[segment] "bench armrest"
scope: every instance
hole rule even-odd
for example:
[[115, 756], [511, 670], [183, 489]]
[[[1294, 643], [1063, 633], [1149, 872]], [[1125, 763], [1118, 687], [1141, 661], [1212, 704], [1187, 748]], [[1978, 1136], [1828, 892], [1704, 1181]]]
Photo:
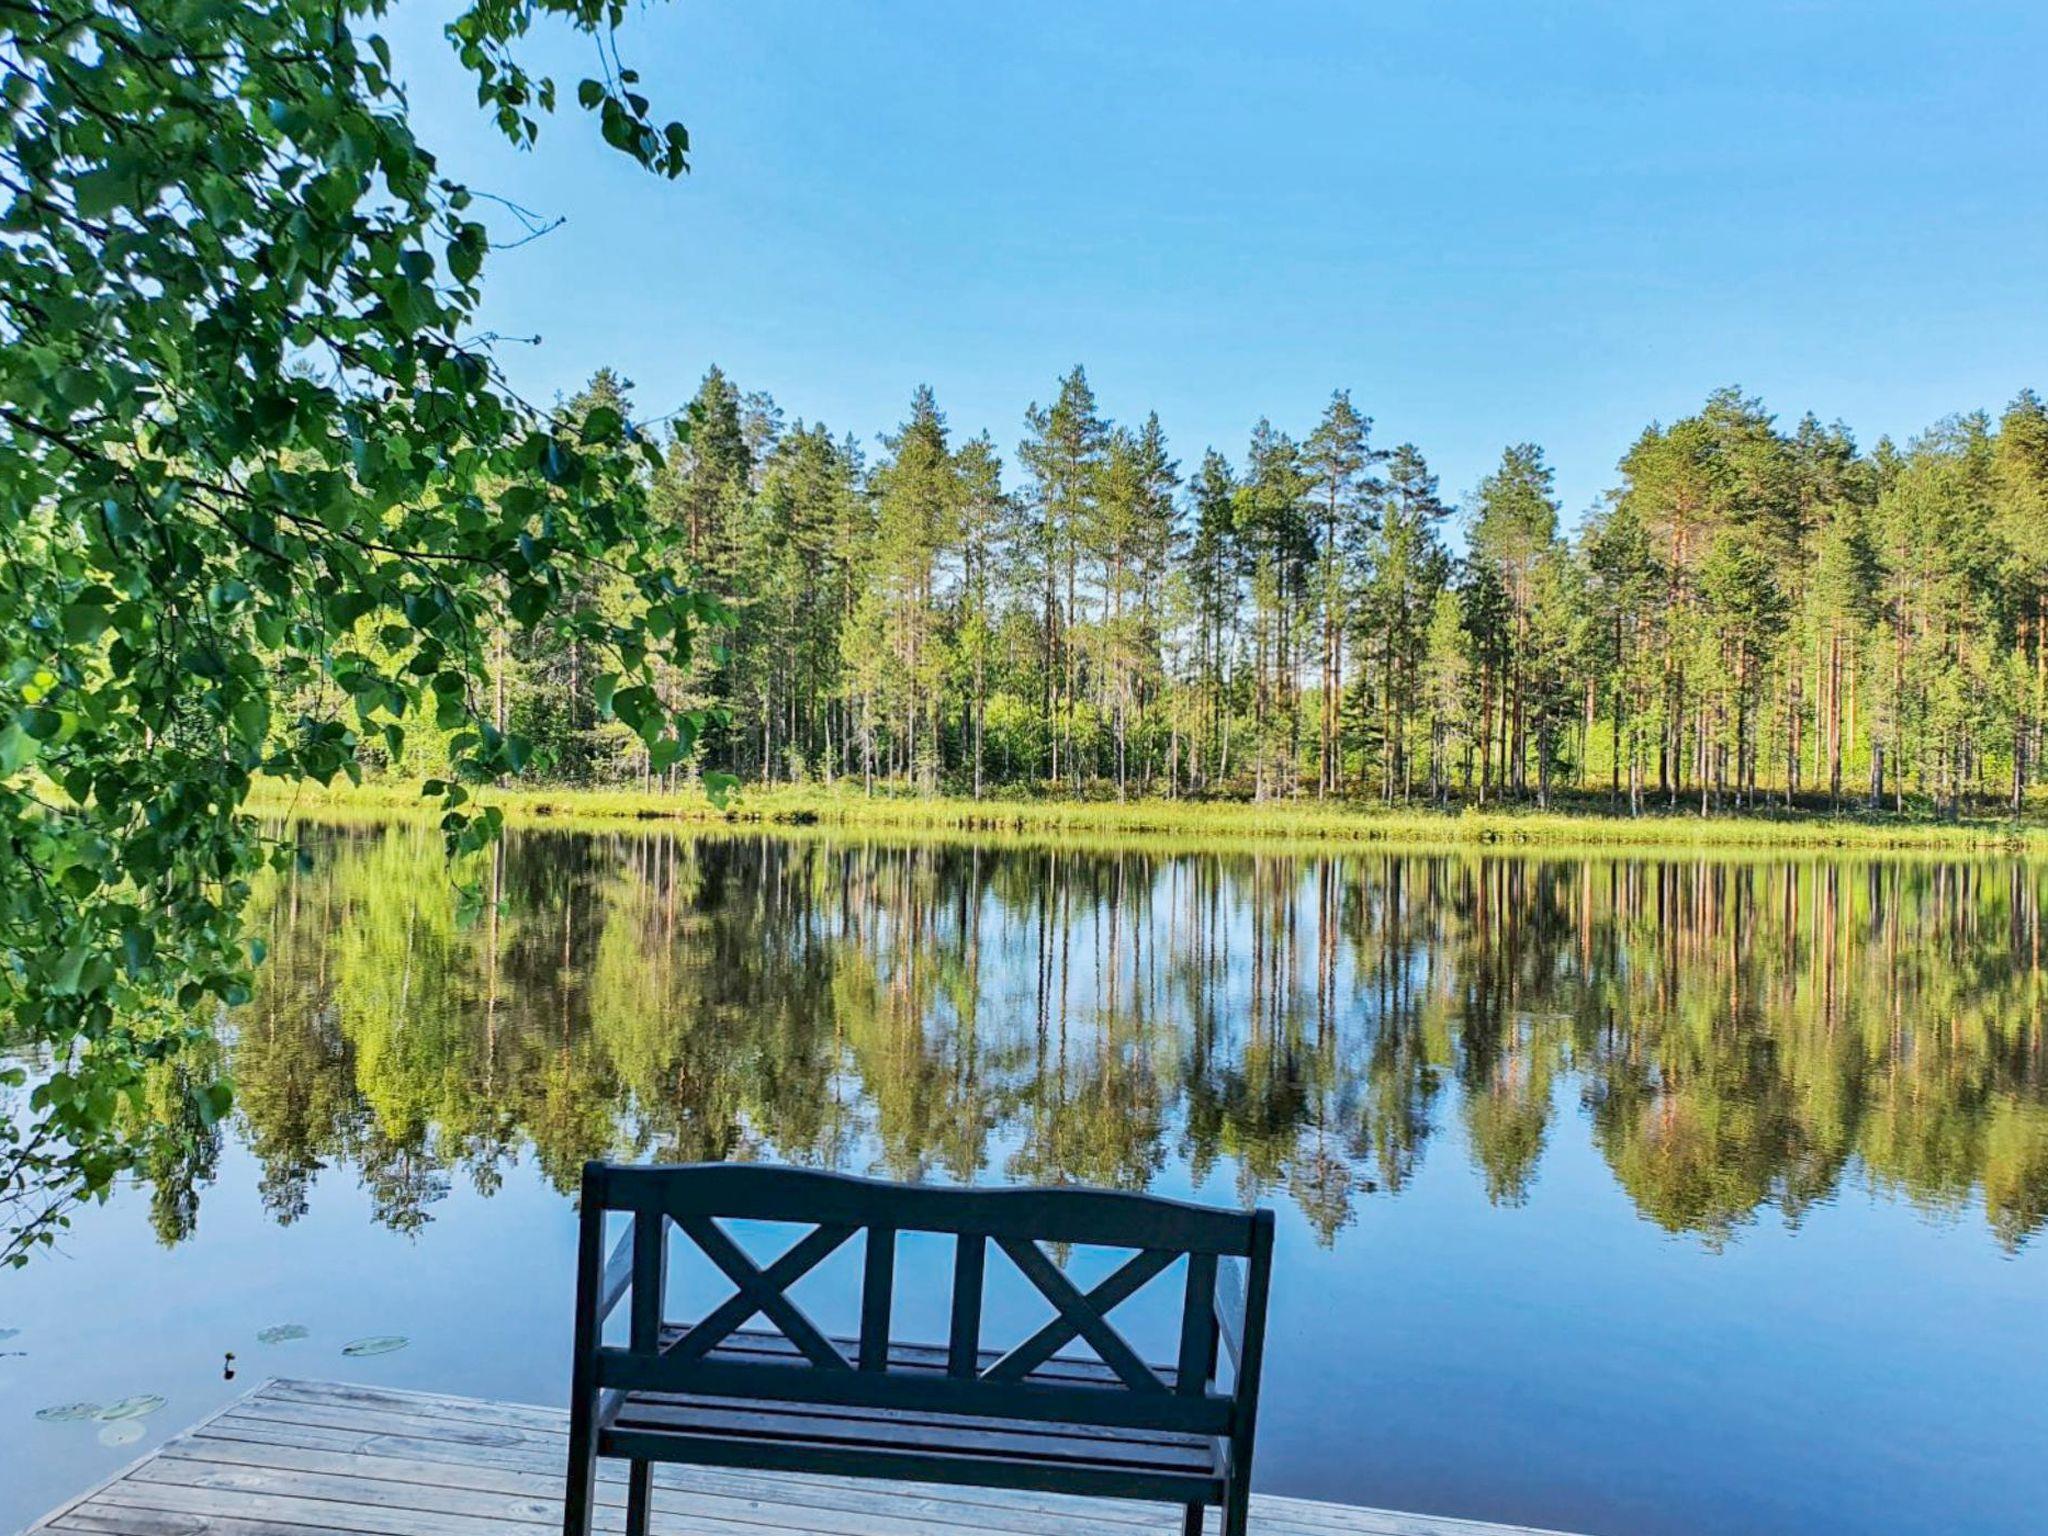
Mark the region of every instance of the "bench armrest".
[[1225, 1256], [1218, 1262], [1215, 1313], [1221, 1343], [1228, 1354], [1234, 1371], [1242, 1370], [1247, 1307], [1246, 1295], [1245, 1264], [1243, 1260]]

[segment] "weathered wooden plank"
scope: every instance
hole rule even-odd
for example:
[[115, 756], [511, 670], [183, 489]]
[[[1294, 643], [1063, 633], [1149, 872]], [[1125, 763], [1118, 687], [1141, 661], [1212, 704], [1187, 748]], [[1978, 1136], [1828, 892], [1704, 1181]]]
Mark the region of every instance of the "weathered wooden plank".
[[[468, 1436], [444, 1443], [402, 1435], [319, 1430], [246, 1416], [261, 1413], [266, 1402], [308, 1400], [350, 1405], [374, 1425], [376, 1411], [389, 1408], [407, 1425], [416, 1428], [436, 1415], [445, 1415], [461, 1426], [490, 1425], [494, 1419], [522, 1429], [558, 1429], [567, 1422], [563, 1411], [530, 1405], [510, 1405], [340, 1383], [280, 1381], [245, 1406], [244, 1414], [230, 1414], [202, 1431], [206, 1437], [243, 1434], [290, 1436], [290, 1444], [372, 1449], [381, 1458], [409, 1448], [422, 1455], [469, 1457], [487, 1453]], [[866, 1502], [860, 1485], [780, 1473], [728, 1471], [694, 1477], [690, 1468], [663, 1469], [663, 1480], [672, 1475], [700, 1488], [742, 1486], [761, 1499], [811, 1497]], [[1158, 1516], [1138, 1505], [990, 1490], [984, 1496], [997, 1508], [1014, 1508], [1023, 1500], [1035, 1508], [1147, 1526], [1159, 1524]], [[491, 1453], [494, 1465], [541, 1470], [559, 1465], [559, 1451]], [[948, 1507], [982, 1501], [984, 1491], [926, 1485], [919, 1491]], [[1354, 1512], [1347, 1507], [1296, 1501], [1303, 1510], [1347, 1517]], [[892, 1509], [901, 1507], [901, 1494], [893, 1491], [877, 1495], [875, 1502]], [[616, 1482], [621, 1474], [608, 1469], [606, 1476]]]
[[145, 1509], [210, 1518], [225, 1517], [361, 1533], [365, 1536], [553, 1536], [559, 1525], [542, 1519], [515, 1520], [381, 1507], [356, 1501], [344, 1502], [229, 1489], [191, 1488], [162, 1483], [145, 1483], [130, 1477], [102, 1491], [87, 1507], [94, 1510], [109, 1507]]
[[[673, 1487], [693, 1494], [722, 1493], [768, 1503], [820, 1507], [893, 1516], [913, 1512], [955, 1527], [1019, 1532], [1026, 1536], [1069, 1536], [1078, 1521], [1096, 1530], [1156, 1529], [1168, 1524], [1153, 1507], [1127, 1502], [901, 1482], [884, 1484], [773, 1472], [665, 1466], [656, 1469], [656, 1487]], [[392, 1457], [409, 1457], [433, 1468], [531, 1472], [559, 1481], [560, 1456], [484, 1449], [441, 1441], [410, 1441], [397, 1437], [368, 1437], [254, 1421], [220, 1422], [192, 1441], [199, 1454], [224, 1445], [274, 1446], [281, 1450], [345, 1448], [336, 1453], [354, 1458], [375, 1455], [380, 1466]], [[624, 1469], [609, 1461], [599, 1468], [599, 1485], [624, 1485]], [[235, 1439], [246, 1433], [260, 1438]]]
[[[907, 1496], [867, 1484], [844, 1485], [871, 1494], [850, 1502], [833, 1496], [842, 1489], [768, 1475], [750, 1479], [702, 1472], [686, 1480], [669, 1478], [657, 1470], [654, 1511], [695, 1515], [822, 1536], [871, 1536], [881, 1521], [903, 1536], [950, 1536], [965, 1528], [1027, 1536], [1076, 1536], [1077, 1520], [1071, 1505], [1063, 1517], [1033, 1511]], [[405, 1483], [450, 1488], [546, 1503], [558, 1519], [562, 1492], [561, 1470], [517, 1470], [433, 1461], [418, 1461], [210, 1439], [167, 1446], [161, 1455], [166, 1462], [185, 1462], [206, 1470], [322, 1474], [400, 1489]], [[598, 1480], [599, 1525], [610, 1528], [622, 1527], [625, 1492], [623, 1474]], [[1169, 1529], [1170, 1517], [1147, 1506], [1124, 1506], [1138, 1512], [1132, 1531]], [[1093, 1520], [1080, 1523], [1101, 1530]]]
[[356, 1506], [482, 1518], [495, 1521], [557, 1523], [561, 1518], [562, 1490], [558, 1479], [554, 1492], [511, 1492], [464, 1487], [452, 1480], [399, 1480], [366, 1474], [361, 1466], [335, 1471], [228, 1464], [159, 1456], [137, 1469], [125, 1482], [130, 1489], [153, 1485], [248, 1495], [320, 1499]]
[[237, 1410], [235, 1417], [268, 1419], [301, 1426], [355, 1431], [368, 1436], [392, 1435], [443, 1440], [477, 1448], [523, 1448], [560, 1455], [566, 1444], [566, 1434], [534, 1430], [511, 1424], [496, 1425], [335, 1404], [308, 1403], [266, 1398], [253, 1401]]
[[[195, 1454], [191, 1446], [171, 1445], [154, 1461], [136, 1469], [134, 1480], [288, 1495], [520, 1520], [560, 1518], [560, 1475], [503, 1471], [212, 1442], [209, 1454]], [[964, 1529], [1044, 1530], [1065, 1535], [1078, 1529], [1070, 1502], [1066, 1518], [1024, 1524], [986, 1521], [970, 1513], [976, 1507], [956, 1500], [931, 1510], [886, 1495], [857, 1512], [733, 1494], [728, 1479], [705, 1479], [702, 1487], [685, 1488], [658, 1481], [656, 1509], [739, 1526], [819, 1533], [823, 1536], [871, 1536], [881, 1516], [907, 1536], [928, 1536]], [[1394, 1516], [1374, 1526], [1447, 1536], [1468, 1530], [1474, 1536], [1510, 1530], [1500, 1526]], [[1286, 1509], [1340, 1516], [1340, 1524], [1319, 1518], [1305, 1530], [1357, 1531], [1354, 1512], [1290, 1500]], [[607, 1524], [618, 1525], [625, 1494], [618, 1478], [600, 1485], [598, 1505], [613, 1512]], [[1155, 1512], [1133, 1525], [1166, 1530], [1172, 1517]], [[794, 1478], [775, 1484], [774, 1493], [794, 1492]], [[222, 1451], [241, 1452], [232, 1461], [217, 1454]]]
[[491, 1425], [524, 1428], [546, 1433], [567, 1433], [569, 1417], [565, 1409], [535, 1404], [515, 1404], [411, 1392], [366, 1384], [284, 1378], [266, 1384], [261, 1399], [353, 1405], [374, 1411], [390, 1411]]
[[[1153, 1507], [1127, 1502], [906, 1482], [878, 1483], [753, 1470], [664, 1466], [656, 1469], [656, 1486], [748, 1497], [762, 1502], [869, 1512], [893, 1516], [911, 1510], [956, 1527], [1020, 1532], [1030, 1536], [1069, 1536], [1078, 1521], [1092, 1530], [1160, 1529], [1162, 1521]], [[277, 1445], [298, 1450], [310, 1437], [329, 1434], [351, 1447], [344, 1456], [410, 1457], [431, 1466], [537, 1472], [559, 1481], [560, 1458], [523, 1452], [480, 1449], [447, 1442], [372, 1437], [366, 1442], [332, 1432], [256, 1423], [256, 1432], [275, 1431], [290, 1441], [231, 1441], [239, 1426], [225, 1422], [193, 1443], [205, 1449], [225, 1444]], [[614, 1462], [600, 1466], [599, 1485], [624, 1483], [625, 1472]]]
[[[282, 1382], [248, 1408], [259, 1415], [268, 1400], [308, 1396], [348, 1399], [373, 1429], [379, 1406], [402, 1410], [397, 1417], [411, 1428], [427, 1427], [433, 1415], [445, 1412], [462, 1428], [497, 1416], [515, 1420], [520, 1428], [566, 1423], [560, 1410], [510, 1404], [498, 1415], [497, 1404], [333, 1383]], [[367, 1445], [381, 1455], [409, 1453], [427, 1457], [490, 1458], [489, 1465], [540, 1470], [559, 1465], [559, 1452], [542, 1449], [511, 1451], [479, 1446], [467, 1435], [448, 1442], [391, 1433], [363, 1435], [230, 1415], [207, 1429], [206, 1435], [283, 1434], [295, 1437], [292, 1443], [356, 1449]], [[921, 1496], [936, 1497], [945, 1508], [986, 1501], [997, 1508], [1016, 1508], [1022, 1499], [1069, 1522], [1079, 1514], [1092, 1523], [1102, 1520], [1151, 1526], [1159, 1519], [1141, 1506], [1091, 1499], [1083, 1505], [1066, 1495], [1040, 1496], [1004, 1491], [941, 1488], [927, 1484]], [[676, 1486], [727, 1487], [742, 1485], [757, 1498], [824, 1498], [868, 1504], [859, 1486], [778, 1473], [722, 1471], [703, 1477], [688, 1476], [691, 1469], [663, 1469], [659, 1482], [669, 1482], [671, 1472], [683, 1480]], [[875, 1507], [901, 1508], [901, 1495], [893, 1491], [876, 1495]], [[1352, 1512], [1342, 1507], [1308, 1504], [1305, 1509]], [[615, 1481], [619, 1474], [608, 1468], [605, 1475]]]
[[[205, 1428], [205, 1438], [230, 1437], [317, 1447], [367, 1455], [405, 1455], [428, 1459], [460, 1458], [482, 1465], [513, 1467], [560, 1466], [560, 1446], [521, 1436], [514, 1445], [482, 1445], [468, 1430], [480, 1427], [467, 1412], [450, 1427], [462, 1432], [450, 1438], [438, 1437], [429, 1415], [439, 1403], [469, 1407], [462, 1399], [439, 1400], [410, 1394], [394, 1394], [405, 1411], [387, 1420], [360, 1404], [329, 1409], [333, 1419], [348, 1419], [349, 1428], [304, 1424], [302, 1406], [267, 1395]], [[860, 1486], [779, 1473], [719, 1473], [726, 1482], [735, 1477], [776, 1479], [761, 1490], [765, 1497], [789, 1489], [810, 1490], [836, 1498], [859, 1497]], [[1149, 1517], [1133, 1506], [1091, 1501], [1085, 1511], [1089, 1516], [1149, 1523]], [[979, 1491], [931, 1488], [915, 1490], [924, 1494], [942, 1494], [949, 1503], [974, 1502]], [[519, 1413], [555, 1415], [553, 1410], [522, 1408]], [[1077, 1506], [1069, 1500], [1044, 1507], [1072, 1510]], [[303, 1392], [316, 1384], [291, 1383], [291, 1391]], [[989, 1498], [1004, 1502], [1010, 1495], [991, 1490]], [[373, 1390], [348, 1388], [352, 1396]], [[897, 1499], [904, 1484], [887, 1497]]]
[[[560, 1528], [567, 1417], [559, 1410], [330, 1382], [288, 1381], [269, 1384], [178, 1437], [104, 1487], [58, 1512], [36, 1529], [50, 1536], [284, 1536], [553, 1536]], [[663, 1466], [655, 1472], [652, 1501], [659, 1536], [1076, 1536], [1087, 1530], [1122, 1536], [1161, 1536], [1180, 1527], [1178, 1510], [1163, 1505], [933, 1483], [893, 1483], [761, 1470]], [[1519, 1527], [1366, 1509], [1260, 1494], [1251, 1501], [1251, 1536], [1556, 1536]], [[599, 1467], [592, 1526], [606, 1536], [624, 1530], [624, 1468], [607, 1462]]]

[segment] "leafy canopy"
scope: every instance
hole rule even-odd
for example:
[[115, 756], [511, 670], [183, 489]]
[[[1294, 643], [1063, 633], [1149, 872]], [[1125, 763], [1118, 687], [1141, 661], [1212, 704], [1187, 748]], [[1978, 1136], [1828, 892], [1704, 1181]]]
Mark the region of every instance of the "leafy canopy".
[[[452, 775], [427, 783], [452, 849], [475, 848], [498, 830], [472, 789], [523, 768], [527, 745], [493, 726], [482, 703], [488, 636], [501, 625], [602, 658], [593, 688], [662, 766], [685, 755], [700, 721], [666, 710], [653, 685], [655, 660], [686, 660], [692, 626], [715, 613], [644, 504], [646, 445], [612, 408], [561, 420], [521, 403], [472, 331], [490, 239], [483, 205], [415, 141], [386, 43], [371, 30], [384, 0], [0, 0], [0, 942], [0, 1047], [14, 1063], [0, 1080], [0, 1256], [17, 1263], [142, 1150], [116, 1130], [148, 1067], [194, 1037], [206, 1010], [243, 1001], [262, 948], [240, 925], [253, 878], [275, 851], [243, 808], [254, 778], [353, 778], [366, 744], [396, 757], [409, 721], [452, 732]], [[688, 169], [682, 126], [657, 127], [613, 43], [624, 0], [476, 0], [445, 29], [485, 111], [515, 144], [532, 143], [557, 87], [521, 68], [514, 51], [534, 22], [552, 17], [589, 37], [599, 66], [575, 91], [611, 145], [666, 178]], [[623, 611], [563, 604], [564, 589], [597, 567], [630, 596]], [[207, 1118], [227, 1108], [227, 1089], [201, 1077], [194, 1091]]]

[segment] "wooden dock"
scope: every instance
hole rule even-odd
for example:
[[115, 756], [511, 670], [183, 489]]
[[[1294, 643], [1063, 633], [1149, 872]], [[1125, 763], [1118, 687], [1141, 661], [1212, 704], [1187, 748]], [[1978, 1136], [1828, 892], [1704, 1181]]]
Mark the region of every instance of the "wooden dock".
[[[103, 1536], [492, 1536], [559, 1536], [568, 1415], [555, 1409], [330, 1382], [271, 1380], [28, 1529], [32, 1532]], [[1179, 1508], [1070, 1497], [663, 1466], [656, 1471], [653, 1536], [1104, 1536], [1179, 1535]], [[1254, 1494], [1251, 1524], [1255, 1536], [1544, 1536], [1522, 1528]], [[626, 1495], [623, 1467], [607, 1463], [600, 1474], [600, 1528], [623, 1530]]]

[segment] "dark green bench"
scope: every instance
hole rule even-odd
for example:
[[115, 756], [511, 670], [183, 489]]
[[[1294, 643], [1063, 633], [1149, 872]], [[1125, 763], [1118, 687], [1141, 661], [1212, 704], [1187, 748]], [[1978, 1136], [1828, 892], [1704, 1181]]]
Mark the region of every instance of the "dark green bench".
[[[1189, 1536], [1199, 1536], [1205, 1506], [1221, 1507], [1226, 1536], [1245, 1532], [1274, 1227], [1270, 1211], [1229, 1212], [1149, 1196], [1082, 1189], [968, 1189], [903, 1186], [816, 1171], [742, 1164], [648, 1167], [587, 1164], [582, 1187], [565, 1536], [591, 1534], [598, 1458], [629, 1460], [628, 1535], [646, 1536], [655, 1462], [897, 1479], [1161, 1501], [1184, 1505]], [[949, 1338], [943, 1343], [904, 1343], [891, 1331], [898, 1232], [953, 1235]], [[787, 1295], [790, 1286], [859, 1234], [865, 1246], [857, 1337], [827, 1338]], [[1184, 1261], [1177, 1356], [1171, 1365], [1144, 1362], [1107, 1316], [1149, 1281]], [[982, 1347], [984, 1279], [991, 1246], [1008, 1258], [1055, 1309], [1052, 1320], [1004, 1351]], [[687, 1326], [665, 1316], [668, 1230], [673, 1225], [729, 1279], [736, 1293]], [[1042, 1243], [1137, 1249], [1115, 1273], [1083, 1293], [1045, 1254]], [[723, 1227], [725, 1219], [804, 1223], [813, 1229], [773, 1262], [757, 1267]], [[628, 1344], [603, 1343], [604, 1320], [630, 1294]], [[606, 1260], [605, 1217], [628, 1211], [631, 1228]], [[1232, 1362], [1228, 1388], [1219, 1387], [1219, 1348]], [[1079, 1339], [1095, 1358], [1061, 1353]]]

